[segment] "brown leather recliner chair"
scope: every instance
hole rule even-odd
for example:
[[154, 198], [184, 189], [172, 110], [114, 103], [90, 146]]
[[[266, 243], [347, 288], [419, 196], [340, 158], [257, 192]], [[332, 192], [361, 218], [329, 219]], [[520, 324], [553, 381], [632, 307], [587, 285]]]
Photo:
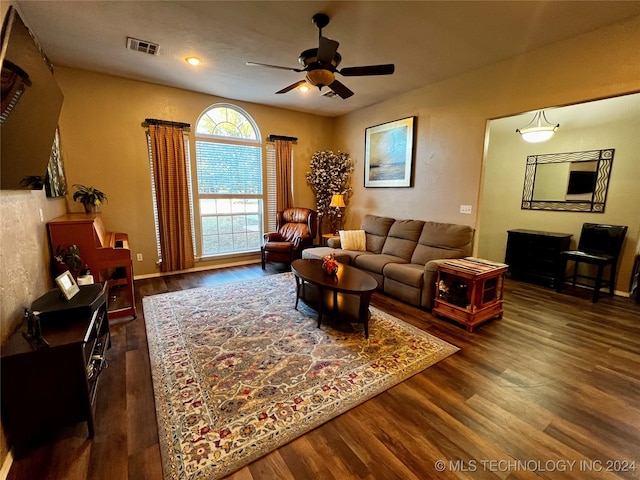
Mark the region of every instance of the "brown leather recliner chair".
[[294, 207], [285, 209], [277, 214], [277, 232], [264, 233], [264, 243], [261, 249], [261, 259], [262, 269], [265, 269], [265, 263], [268, 261], [286, 263], [290, 264], [295, 259], [300, 257], [302, 249], [313, 245], [314, 239], [317, 233], [317, 212], [307, 208], [301, 208]]

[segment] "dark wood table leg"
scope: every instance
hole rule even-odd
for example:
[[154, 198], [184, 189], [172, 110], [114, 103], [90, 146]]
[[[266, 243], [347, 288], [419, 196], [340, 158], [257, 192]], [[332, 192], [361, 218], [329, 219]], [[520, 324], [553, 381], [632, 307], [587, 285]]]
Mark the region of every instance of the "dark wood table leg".
[[359, 315], [359, 319], [364, 323], [365, 338], [368, 339], [369, 337], [368, 325], [369, 317], [369, 310], [370, 300], [373, 292], [368, 292], [361, 295], [360, 296]]
[[322, 287], [318, 286], [319, 293], [318, 306], [318, 308], [317, 327], [320, 328], [324, 307], [324, 290]]
[[297, 276], [295, 276], [296, 284], [296, 298], [295, 305], [294, 309], [297, 310], [301, 292], [301, 279]]

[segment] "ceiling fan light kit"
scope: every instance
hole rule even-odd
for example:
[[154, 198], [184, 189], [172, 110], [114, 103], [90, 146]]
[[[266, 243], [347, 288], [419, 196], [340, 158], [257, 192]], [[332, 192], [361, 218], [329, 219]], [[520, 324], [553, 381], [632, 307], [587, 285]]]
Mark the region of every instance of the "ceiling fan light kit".
[[315, 70], [307, 71], [306, 77], [307, 83], [308, 83], [314, 86], [327, 86], [332, 84], [335, 79], [335, 75], [331, 71], [320, 69]]
[[548, 140], [552, 137], [559, 127], [559, 123], [554, 125], [548, 121], [543, 110], [539, 110], [535, 115], [531, 122], [521, 129], [516, 129], [516, 132], [520, 134], [525, 141], [529, 143], [540, 143]]
[[319, 30], [318, 48], [304, 50], [297, 59], [303, 68], [299, 69], [253, 62], [246, 62], [250, 66], [259, 66], [292, 71], [305, 74], [305, 80], [299, 81], [280, 90], [275, 94], [283, 94], [307, 84], [318, 87], [321, 91], [323, 87], [327, 87], [334, 93], [344, 99], [348, 98], [355, 93], [335, 78], [336, 73], [346, 76], [362, 76], [385, 75], [394, 73], [395, 68], [393, 64], [374, 65], [344, 68], [340, 70], [336, 69], [342, 60], [341, 55], [336, 51], [340, 43], [322, 36], [322, 30], [329, 22], [329, 18], [326, 14], [318, 13], [312, 17], [312, 21]]

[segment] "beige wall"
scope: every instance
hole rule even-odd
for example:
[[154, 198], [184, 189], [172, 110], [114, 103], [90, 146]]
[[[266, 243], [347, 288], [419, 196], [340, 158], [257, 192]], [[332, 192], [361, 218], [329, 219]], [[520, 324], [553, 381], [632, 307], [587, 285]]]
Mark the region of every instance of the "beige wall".
[[[560, 123], [560, 128], [551, 140], [538, 144], [527, 144], [510, 128], [500, 127], [503, 123], [513, 124], [513, 119], [504, 119], [491, 122], [488, 146], [484, 167], [484, 185], [481, 198], [481, 210], [477, 240], [478, 244], [478, 256], [504, 262], [507, 230], [518, 228], [573, 234], [572, 245], [576, 246], [583, 222], [617, 224], [629, 226], [623, 250], [618, 277], [618, 291], [627, 292], [640, 229], [640, 115], [640, 93], [606, 100], [552, 110], [548, 114]], [[526, 159], [527, 155], [602, 149], [614, 148], [615, 152], [604, 213], [543, 211], [521, 210], [521, 203]], [[566, 175], [562, 179], [562, 192], [566, 191]], [[601, 121], [599, 125], [592, 125], [587, 118]], [[532, 116], [528, 116], [520, 121], [523, 126]]]
[[[294, 148], [294, 202], [300, 206], [315, 207], [314, 197], [306, 184], [305, 176], [313, 152], [331, 148], [332, 140], [332, 119], [231, 100], [105, 75], [58, 67], [55, 76], [66, 98], [60, 118], [61, 141], [69, 186], [78, 183], [97, 187], [107, 193], [109, 201], [101, 210], [108, 231], [127, 232], [134, 261], [134, 275], [139, 276], [158, 273], [155, 233], [153, 218], [150, 175], [145, 130], [141, 125], [145, 117], [189, 123], [193, 126], [191, 136], [192, 146], [191, 151], [195, 153], [194, 136], [195, 124], [200, 114], [214, 103], [229, 102], [244, 109], [256, 122], [264, 139], [270, 134], [294, 136], [299, 139]], [[198, 263], [197, 267], [258, 259], [256, 255]], [[67, 195], [68, 208], [73, 211], [82, 211], [81, 205], [73, 203]], [[144, 261], [136, 261], [136, 253], [142, 253]]]
[[[489, 177], [484, 184], [484, 191], [513, 190], [512, 195], [491, 200], [494, 204], [482, 210], [482, 218], [478, 218], [486, 125], [488, 120], [555, 105], [565, 105], [640, 90], [640, 63], [636, 48], [640, 41], [640, 16], [623, 23], [608, 27], [463, 75], [401, 95], [393, 99], [336, 119], [335, 148], [351, 152], [356, 164], [354, 194], [345, 215], [345, 223], [350, 227], [357, 227], [364, 213], [374, 213], [400, 218], [411, 218], [469, 224], [483, 231], [485, 222], [490, 225], [484, 235], [476, 236], [476, 252], [483, 252], [497, 260], [504, 259], [505, 225], [499, 225], [502, 205], [510, 210], [520, 208], [523, 172], [507, 170], [499, 178]], [[363, 188], [364, 133], [366, 127], [413, 115], [417, 115], [414, 188]], [[638, 193], [629, 196], [628, 181], [637, 182], [638, 176], [626, 177], [624, 169], [614, 166], [616, 186], [623, 182], [621, 194], [627, 201], [613, 199], [608, 203], [606, 218], [622, 222], [621, 209], [630, 208], [630, 215], [638, 215]], [[625, 266], [618, 275], [621, 290], [625, 290], [629, 280], [632, 248], [627, 248], [622, 262]], [[465, 215], [458, 212], [461, 204], [473, 205], [473, 214]], [[583, 149], [585, 142], [562, 146], [570, 151]], [[632, 246], [638, 236], [637, 220], [630, 234]], [[576, 217], [575, 224], [587, 221], [585, 217]], [[598, 137], [598, 149], [606, 138]], [[514, 133], [513, 140], [520, 140]]]

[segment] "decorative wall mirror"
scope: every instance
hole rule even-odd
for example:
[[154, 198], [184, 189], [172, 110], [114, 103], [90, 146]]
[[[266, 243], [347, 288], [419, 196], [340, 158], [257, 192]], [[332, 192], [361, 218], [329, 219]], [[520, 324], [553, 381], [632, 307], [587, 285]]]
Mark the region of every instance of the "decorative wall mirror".
[[521, 209], [604, 213], [610, 175], [615, 149], [605, 149], [588, 151], [527, 156], [522, 202]]

